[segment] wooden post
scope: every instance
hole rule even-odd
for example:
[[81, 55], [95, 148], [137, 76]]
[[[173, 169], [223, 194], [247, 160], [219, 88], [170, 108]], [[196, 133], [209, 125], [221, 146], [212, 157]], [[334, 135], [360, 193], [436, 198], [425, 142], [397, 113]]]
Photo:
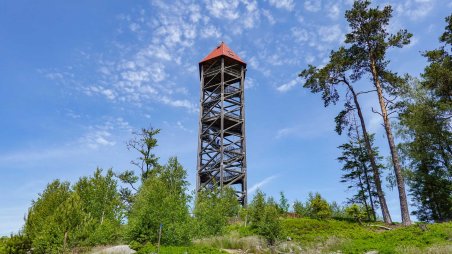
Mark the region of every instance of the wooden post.
[[158, 243], [158, 248], [157, 253], [159, 254], [160, 248], [160, 243], [162, 231], [163, 224], [160, 224], [159, 230]]

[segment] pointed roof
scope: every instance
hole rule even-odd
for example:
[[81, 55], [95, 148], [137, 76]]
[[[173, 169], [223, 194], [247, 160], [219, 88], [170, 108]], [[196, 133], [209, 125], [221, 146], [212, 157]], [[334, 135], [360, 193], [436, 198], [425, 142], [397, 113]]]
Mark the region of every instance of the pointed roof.
[[237, 61], [245, 65], [247, 64], [234, 52], [223, 42], [220, 42], [222, 43], [218, 46], [209, 54], [204, 58], [201, 60], [200, 64], [220, 56], [225, 56]]

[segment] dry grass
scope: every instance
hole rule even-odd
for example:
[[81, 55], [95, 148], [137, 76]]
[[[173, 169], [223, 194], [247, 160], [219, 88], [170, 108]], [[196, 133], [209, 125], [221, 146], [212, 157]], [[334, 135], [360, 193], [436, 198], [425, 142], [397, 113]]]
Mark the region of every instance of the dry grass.
[[410, 246], [408, 247], [400, 247], [396, 249], [397, 253], [410, 254], [448, 254], [452, 253], [452, 244], [448, 245], [441, 245], [433, 246], [426, 248], [423, 249], [415, 247]]
[[195, 240], [194, 245], [213, 247], [221, 249], [226, 249], [230, 251], [235, 250], [240, 252], [237, 253], [265, 253], [259, 251], [266, 246], [266, 241], [262, 238], [257, 236], [253, 236], [241, 237], [234, 235], [227, 236], [218, 236]]
[[103, 247], [97, 247], [93, 249], [90, 253], [91, 254], [129, 254], [134, 253], [136, 252], [132, 250], [126, 245], [120, 245], [116, 246], [112, 246], [108, 247], [109, 246]]
[[294, 241], [283, 241], [279, 242], [274, 246], [267, 246], [266, 242], [263, 238], [256, 236], [241, 237], [234, 235], [227, 236], [220, 236], [201, 239], [194, 241], [195, 245], [214, 247], [222, 249], [230, 253], [238, 254], [253, 253], [259, 254], [276, 253], [310, 254], [333, 253], [340, 245], [344, 243], [345, 240], [335, 237], [329, 237], [326, 241], [306, 246], [302, 246]]
[[341, 238], [336, 237], [332, 236], [334, 237], [330, 237], [325, 241], [318, 242], [314, 244], [310, 245], [304, 246], [301, 252], [297, 252], [297, 253], [310, 254], [333, 253], [341, 253], [340, 251], [336, 252], [340, 247], [341, 245], [347, 241]]

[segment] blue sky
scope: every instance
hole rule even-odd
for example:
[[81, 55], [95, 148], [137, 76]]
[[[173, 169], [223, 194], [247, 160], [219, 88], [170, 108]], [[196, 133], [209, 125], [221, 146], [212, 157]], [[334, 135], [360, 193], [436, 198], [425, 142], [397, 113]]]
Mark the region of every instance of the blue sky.
[[[172, 156], [177, 156], [188, 171], [190, 184], [195, 184], [199, 89], [198, 62], [223, 40], [248, 64], [245, 95], [249, 192], [254, 192], [258, 187], [270, 195], [278, 196], [279, 191], [284, 191], [289, 200], [305, 200], [309, 192], [319, 191], [328, 201], [344, 202], [351, 194], [340, 181], [340, 166], [336, 159], [339, 154], [337, 147], [347, 139], [334, 133], [334, 119], [341, 106], [324, 108], [320, 96], [303, 89], [297, 74], [309, 64], [322, 65], [327, 59], [329, 51], [340, 46], [348, 29], [343, 16], [351, 1], [240, 0], [202, 1], [121, 1], [117, 0], [45, 1], [14, 0], [0, 2], [0, 228], [0, 236], [18, 231], [23, 224], [23, 218], [31, 203], [50, 181], [57, 178], [74, 182], [81, 176], [90, 174], [98, 167], [119, 171], [134, 168], [129, 162], [137, 156], [126, 149], [125, 142], [131, 138], [132, 131], [151, 126], [162, 129], [156, 151], [162, 163]], [[452, 4], [445, 0], [374, 1], [378, 5], [393, 4], [394, 10], [390, 31], [406, 28], [414, 34], [412, 44], [405, 48], [390, 51], [391, 67], [394, 71], [418, 76], [426, 62], [419, 52], [438, 47], [438, 38], [445, 28], [444, 18], [452, 12]], [[389, 156], [379, 115], [370, 113], [370, 107], [378, 108], [375, 95], [370, 94], [360, 98], [370, 130], [375, 133], [382, 155]], [[388, 202], [394, 220], [400, 220], [397, 192], [387, 189]], [[370, 85], [367, 79], [357, 85], [363, 90]]]

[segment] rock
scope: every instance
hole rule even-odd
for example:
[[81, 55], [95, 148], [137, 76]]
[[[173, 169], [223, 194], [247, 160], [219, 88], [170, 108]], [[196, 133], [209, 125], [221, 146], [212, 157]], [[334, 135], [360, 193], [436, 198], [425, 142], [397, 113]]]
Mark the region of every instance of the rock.
[[117, 246], [107, 247], [100, 250], [97, 250], [90, 253], [92, 254], [129, 254], [136, 253], [136, 251], [131, 249], [130, 248], [128, 245], [119, 245]]

